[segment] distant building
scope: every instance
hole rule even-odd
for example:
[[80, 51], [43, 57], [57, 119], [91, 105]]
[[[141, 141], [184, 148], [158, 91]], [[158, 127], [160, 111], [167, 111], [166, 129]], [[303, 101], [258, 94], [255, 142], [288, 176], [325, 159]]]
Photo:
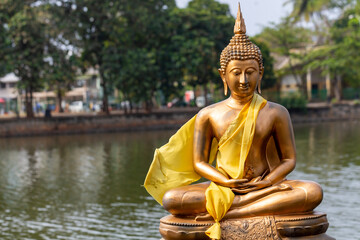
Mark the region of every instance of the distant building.
[[[79, 72], [76, 80], [69, 91], [66, 92], [62, 102], [62, 107], [65, 108], [72, 102], [78, 101], [82, 101], [86, 107], [98, 109], [102, 96], [102, 90], [100, 84], [99, 72], [96, 69], [90, 68], [83, 74]], [[24, 110], [24, 106], [23, 102], [25, 98], [21, 92], [20, 94], [16, 84], [21, 80], [14, 73], [10, 73], [0, 78], [0, 114], [2, 114], [10, 112], [17, 113]], [[45, 90], [40, 92], [33, 92], [33, 104], [35, 113], [43, 112], [48, 104], [54, 111], [56, 104], [56, 95], [54, 91], [47, 91]]]
[[0, 114], [8, 113], [10, 111], [16, 112], [21, 107], [17, 105], [20, 104], [20, 95], [18, 91], [16, 86], [19, 80], [19, 79], [14, 73], [10, 73], [0, 78]]
[[[96, 104], [100, 101], [102, 96], [102, 92], [100, 86], [100, 81], [99, 74], [97, 70], [90, 67], [84, 74], [79, 73], [75, 81], [72, 85], [70, 90], [66, 92], [61, 104], [66, 111], [68, 107], [72, 102], [79, 101], [83, 102], [85, 106], [89, 108]], [[34, 92], [33, 97], [35, 104], [40, 106], [42, 110], [46, 105], [50, 104], [54, 111], [56, 104], [56, 99], [57, 97], [54, 91], [44, 91], [40, 92]]]
[[275, 64], [274, 69], [280, 74], [279, 88], [282, 95], [286, 95], [297, 92], [302, 92], [301, 87], [303, 83], [306, 89], [307, 95], [307, 99], [310, 101], [322, 100], [326, 100], [330, 96], [331, 92], [331, 82], [329, 74], [323, 76], [321, 69], [309, 69], [305, 74], [303, 70], [304, 66], [302, 62], [298, 59], [292, 59], [292, 64], [295, 70], [295, 74], [291, 73], [290, 68], [290, 58], [282, 56], [274, 56], [275, 60]]

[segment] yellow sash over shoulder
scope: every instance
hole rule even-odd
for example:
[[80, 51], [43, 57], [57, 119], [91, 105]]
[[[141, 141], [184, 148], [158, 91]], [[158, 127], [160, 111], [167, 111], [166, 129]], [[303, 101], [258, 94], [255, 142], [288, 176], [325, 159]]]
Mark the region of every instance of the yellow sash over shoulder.
[[[216, 159], [216, 168], [221, 172], [229, 176], [234, 179], [243, 179], [245, 162], [252, 144], [255, 128], [256, 120], [259, 112], [265, 105], [267, 101], [259, 95], [255, 94], [251, 102], [246, 104], [235, 119], [229, 126], [224, 134], [219, 141]], [[206, 208], [209, 213], [215, 220], [215, 224], [205, 232], [211, 239], [220, 239], [221, 234], [219, 221], [221, 220], [231, 206], [234, 198], [234, 194], [230, 188], [220, 186], [212, 182], [205, 192], [206, 198]]]
[[[169, 140], [169, 142], [160, 148], [155, 150], [154, 158], [147, 175], [144, 184], [144, 186], [150, 195], [158, 202], [162, 205], [162, 199], [167, 190], [190, 184], [202, 178], [194, 171], [193, 164], [193, 143], [194, 127], [196, 116], [195, 116], [182, 126]], [[215, 156], [217, 148], [217, 141], [214, 140], [211, 149], [210, 159], [215, 159]]]
[[[200, 179], [200, 175], [196, 174], [193, 168], [193, 141], [195, 116], [179, 129], [170, 139], [168, 143], [155, 151], [154, 159], [151, 165], [145, 181], [144, 185], [148, 192], [162, 205], [162, 198], [166, 191], [171, 189], [189, 184]], [[215, 138], [211, 147], [210, 164], [216, 153], [216, 166], [219, 171], [233, 178], [239, 179], [243, 177], [245, 161], [252, 143], [255, 130], [255, 125], [258, 114], [261, 108], [265, 106], [267, 101], [255, 93], [252, 101], [245, 105], [234, 121], [230, 125], [220, 140], [218, 145]], [[220, 226], [219, 222], [231, 206], [234, 196], [231, 189], [211, 183], [206, 192], [206, 207], [208, 212], [214, 219], [216, 223], [206, 232], [211, 238], [220, 239]]]

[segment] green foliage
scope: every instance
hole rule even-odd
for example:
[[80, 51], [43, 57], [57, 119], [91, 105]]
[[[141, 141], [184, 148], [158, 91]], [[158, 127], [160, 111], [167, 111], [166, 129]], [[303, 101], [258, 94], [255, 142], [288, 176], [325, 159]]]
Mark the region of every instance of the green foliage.
[[176, 67], [176, 49], [169, 40], [172, 36], [174, 31], [174, 25], [171, 19], [171, 12], [175, 6], [175, 2], [171, 0], [162, 1], [158, 0], [149, 2], [131, 1], [124, 2], [119, 8], [122, 12], [121, 18], [117, 19], [119, 23], [118, 26], [105, 44], [104, 75], [108, 77], [122, 93], [124, 100], [130, 100], [137, 103], [145, 102], [147, 108], [151, 107], [153, 98], [158, 91], [162, 89], [166, 99], [170, 95], [177, 92], [181, 83], [181, 72]]
[[307, 45], [311, 42], [311, 31], [302, 27], [298, 27], [293, 25], [289, 18], [285, 18], [278, 24], [272, 24], [271, 27], [267, 27], [255, 38], [259, 41], [261, 41], [268, 45], [273, 52], [279, 56], [288, 58], [288, 64], [283, 68], [277, 71], [277, 75], [280, 77], [284, 75], [291, 74], [297, 82], [297, 85], [301, 87], [301, 89], [305, 89], [305, 80], [300, 78], [303, 72], [301, 68], [303, 56]]
[[[30, 1], [8, 0], [0, 4], [1, 34], [0, 56], [1, 56], [0, 70], [3, 74], [9, 72], [13, 72], [22, 80], [18, 83], [17, 87], [25, 91], [26, 112], [28, 117], [33, 117], [32, 94], [35, 91], [40, 91], [45, 88], [52, 89], [52, 86], [65, 81], [69, 84], [74, 78], [74, 71], [70, 58], [63, 49], [58, 38], [61, 30], [54, 21], [50, 6], [46, 1]], [[62, 89], [58, 88], [59, 92]]]
[[290, 17], [295, 19], [297, 21], [301, 18], [303, 17], [305, 21], [309, 22], [311, 18], [313, 18], [315, 14], [316, 15], [322, 17], [322, 12], [331, 8], [333, 8], [336, 6], [343, 6], [344, 2], [348, 2], [345, 0], [310, 0], [312, 1], [306, 0], [288, 0], [287, 3], [292, 3], [293, 5], [293, 10], [290, 14]]
[[307, 102], [306, 98], [302, 95], [298, 93], [294, 93], [292, 94], [288, 94], [287, 96], [281, 97], [278, 101], [278, 103], [290, 110], [304, 111], [306, 110]]
[[334, 23], [330, 30], [331, 36], [331, 41], [329, 44], [316, 48], [308, 54], [306, 61], [309, 63], [305, 66], [313, 69], [318, 68], [322, 69], [324, 74], [329, 73], [333, 76], [339, 76], [343, 81], [344, 86], [348, 86], [356, 88], [360, 86], [360, 71], [359, 67], [360, 61], [360, 57], [358, 53], [360, 50], [360, 4], [357, 4], [354, 8], [350, 8], [336, 21]]
[[4, 31], [3, 34], [6, 34], [5, 44], [1, 45], [2, 55], [2, 62], [6, 63], [6, 72], [13, 72], [20, 77], [21, 81], [18, 85], [19, 89], [24, 89], [26, 94], [25, 96], [27, 115], [29, 117], [33, 117], [32, 104], [32, 92], [41, 89], [43, 85], [43, 79], [44, 73], [43, 68], [46, 64], [45, 59], [46, 56], [45, 49], [48, 44], [48, 39], [46, 35], [46, 26], [43, 20], [45, 18], [42, 6], [35, 7], [31, 5], [36, 1], [24, 1], [10, 0], [0, 4], [0, 15], [3, 22], [1, 27]]
[[[218, 74], [219, 55], [232, 37], [234, 20], [230, 13], [228, 5], [212, 0], [192, 0], [184, 10], [177, 8], [174, 0], [152, 0], [148, 1], [136, 0], [128, 1], [98, 0], [62, 0], [54, 1], [42, 0], [38, 1], [2, 0], [0, 6], [0, 76], [12, 71], [21, 78], [19, 88], [25, 90], [30, 114], [32, 110], [31, 103], [32, 92], [46, 88], [56, 91], [60, 99], [75, 79], [75, 73], [78, 68], [85, 69], [93, 67], [99, 70], [101, 82], [104, 92], [103, 104], [105, 113], [109, 94], [117, 87], [122, 95], [121, 101], [127, 100], [150, 107], [154, 98], [166, 102], [172, 97], [180, 97], [185, 89], [204, 88], [205, 96], [210, 83], [215, 83], [218, 88], [222, 88], [222, 82]], [[309, 69], [317, 69], [343, 79], [343, 87], [360, 87], [360, 55], [360, 4], [353, 0], [318, 0], [314, 1], [298, 0], [288, 0], [294, 4], [293, 12], [278, 24], [273, 24], [253, 39], [262, 51], [265, 69], [262, 84], [262, 89], [271, 88], [277, 83], [273, 69], [274, 60], [271, 54], [289, 58], [289, 64], [285, 70], [277, 72], [277, 76], [291, 73], [305, 90], [304, 80], [297, 77]], [[304, 104], [302, 97], [291, 96], [282, 100], [287, 107], [301, 108]], [[313, 31], [295, 24], [301, 19], [311, 19], [316, 24]], [[325, 14], [332, 9], [340, 9], [342, 14], [333, 22]], [[321, 45], [309, 50], [309, 46], [313, 44], [314, 34]]]
[[296, 49], [301, 49], [305, 48], [307, 44], [311, 43], [311, 36], [312, 32], [306, 28], [295, 26], [292, 23], [289, 19], [285, 18], [278, 24], [273, 24], [269, 27], [264, 28], [262, 32], [255, 38], [264, 42], [271, 48], [273, 52], [277, 53], [284, 56], [300, 57], [296, 52], [292, 52], [291, 50]]
[[[98, 69], [100, 77], [103, 94], [103, 111], [108, 114], [109, 110], [108, 97], [109, 89], [113, 87], [112, 81], [106, 71], [105, 67], [109, 52], [108, 47], [114, 37], [113, 32], [121, 28], [121, 6], [124, 1], [116, 1], [106, 0], [102, 1], [90, 0], [78, 0], [70, 1], [62, 0], [57, 5], [60, 10], [58, 12], [66, 24], [68, 30], [63, 34], [76, 48], [80, 49], [82, 66], [85, 69], [91, 67]], [[68, 19], [64, 17], [68, 15]]]
[[348, 10], [344, 14], [340, 19], [336, 21], [331, 29], [331, 35], [334, 42], [333, 53], [330, 58], [335, 58], [339, 63], [335, 65], [333, 60], [332, 64], [333, 68], [342, 75], [345, 84], [352, 87], [360, 87], [360, 71], [359, 67], [360, 61], [360, 57], [358, 53], [360, 50], [360, 2], [353, 8]]
[[274, 64], [274, 59], [270, 54], [270, 49], [267, 44], [261, 41], [257, 41], [256, 39], [252, 39], [252, 40], [260, 49], [262, 54], [264, 66], [264, 73], [262, 79], [261, 85], [261, 89], [266, 89], [274, 87], [276, 84], [277, 79], [276, 79], [273, 66]]
[[221, 85], [221, 81], [217, 69], [219, 65], [219, 57], [222, 50], [226, 46], [232, 35], [232, 31], [234, 20], [230, 14], [228, 5], [219, 3], [213, 0], [192, 0], [186, 9], [178, 9], [173, 12], [173, 18], [177, 23], [176, 34], [172, 39], [177, 49], [179, 49], [178, 64], [183, 74], [184, 79], [187, 84], [194, 87], [198, 85], [206, 86], [210, 82], [214, 82]]

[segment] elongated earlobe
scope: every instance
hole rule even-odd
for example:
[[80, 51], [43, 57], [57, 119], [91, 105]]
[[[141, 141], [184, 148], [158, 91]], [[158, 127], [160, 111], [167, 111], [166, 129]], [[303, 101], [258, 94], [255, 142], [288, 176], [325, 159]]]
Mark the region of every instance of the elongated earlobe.
[[222, 70], [220, 69], [218, 69], [219, 73], [224, 85], [224, 94], [226, 97], [228, 92], [228, 88], [225, 78], [225, 76]]
[[261, 84], [262, 78], [260, 78], [260, 79], [257, 86], [257, 90], [260, 95], [261, 93]]
[[261, 84], [259, 82], [257, 89], [258, 93], [261, 94]]
[[228, 91], [228, 87], [225, 81], [224, 83], [223, 81], [224, 85], [224, 95], [227, 96]]

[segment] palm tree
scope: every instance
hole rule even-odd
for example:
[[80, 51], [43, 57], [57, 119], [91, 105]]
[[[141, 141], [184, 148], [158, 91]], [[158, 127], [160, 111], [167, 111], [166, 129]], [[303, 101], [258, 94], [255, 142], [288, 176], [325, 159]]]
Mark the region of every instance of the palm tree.
[[[341, 12], [344, 12], [344, 9], [354, 4], [356, 4], [357, 0], [288, 0], [285, 4], [293, 3], [293, 8], [292, 12], [289, 16], [293, 19], [294, 23], [303, 20], [307, 22], [311, 20], [314, 26], [314, 32], [317, 36], [316, 45], [322, 45], [322, 52], [324, 49], [331, 50], [333, 45], [330, 33], [330, 29], [333, 25], [333, 21], [329, 17], [329, 11], [335, 9], [341, 9]], [[337, 73], [333, 73], [336, 80], [332, 84], [338, 99], [340, 99], [341, 84], [342, 80], [340, 75]], [[327, 66], [322, 70], [327, 71]], [[313, 54], [317, 55], [316, 50]]]
[[295, 21], [299, 21], [302, 17], [307, 22], [309, 22], [312, 17], [317, 16], [321, 18], [323, 17], [322, 11], [330, 8], [334, 6], [334, 0], [288, 0], [285, 4], [293, 3], [293, 8], [292, 13], [289, 15], [294, 18]]

